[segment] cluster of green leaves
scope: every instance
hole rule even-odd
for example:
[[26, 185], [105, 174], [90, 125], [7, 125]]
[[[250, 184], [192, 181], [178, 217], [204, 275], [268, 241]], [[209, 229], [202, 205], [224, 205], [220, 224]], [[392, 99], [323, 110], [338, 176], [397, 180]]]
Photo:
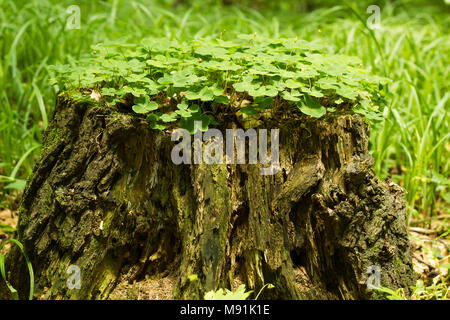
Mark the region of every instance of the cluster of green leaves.
[[[204, 300], [246, 300], [253, 292], [253, 290], [247, 291], [245, 284], [241, 284], [234, 292], [229, 290], [225, 288], [225, 289], [220, 288], [216, 291], [212, 290], [207, 292], [204, 296]], [[197, 298], [201, 300], [198, 283], [199, 279], [196, 274], [192, 274], [188, 276], [188, 280], [195, 285], [197, 293]], [[265, 288], [272, 289], [274, 288], [274, 285], [267, 283], [261, 288], [259, 292], [256, 296], [255, 300], [257, 300], [260, 295]]]
[[[447, 277], [447, 281], [433, 281], [433, 283], [429, 285], [424, 284], [423, 280], [418, 280], [416, 286], [411, 286], [412, 293], [410, 294], [405, 293], [405, 290], [402, 288], [395, 290], [386, 287], [374, 288], [380, 293], [375, 298], [378, 300], [450, 300], [450, 287], [448, 284], [448, 275]], [[445, 267], [449, 269], [448, 263]]]
[[[245, 285], [241, 284], [234, 292], [227, 289], [223, 289], [221, 288], [216, 291], [212, 290], [206, 293], [204, 299], [207, 300], [246, 300], [253, 292], [253, 290], [247, 291]], [[265, 288], [271, 289], [275, 286], [269, 283], [264, 285], [256, 296], [255, 300], [257, 300], [260, 295]]]
[[[194, 121], [202, 121], [205, 130], [214, 121], [212, 105], [229, 106], [244, 114], [256, 114], [280, 102], [291, 105], [305, 114], [315, 117], [321, 117], [340, 108], [362, 114], [372, 119], [380, 118], [378, 110], [383, 102], [380, 90], [387, 79], [372, 75], [361, 68], [361, 61], [357, 58], [341, 55], [327, 54], [319, 45], [298, 39], [267, 39], [255, 35], [241, 35], [233, 41], [218, 39], [183, 42], [171, 41], [165, 38], [149, 38], [142, 41], [140, 45], [126, 45], [120, 42], [104, 44], [94, 46], [92, 54], [78, 61], [53, 67], [55, 74], [53, 81], [63, 89], [77, 89], [88, 97], [90, 88], [97, 98], [108, 107], [133, 100], [132, 110], [139, 114], [146, 114], [152, 128], [163, 129], [170, 123], [179, 120], [182, 127], [193, 129]], [[243, 104], [244, 99], [251, 103]]]

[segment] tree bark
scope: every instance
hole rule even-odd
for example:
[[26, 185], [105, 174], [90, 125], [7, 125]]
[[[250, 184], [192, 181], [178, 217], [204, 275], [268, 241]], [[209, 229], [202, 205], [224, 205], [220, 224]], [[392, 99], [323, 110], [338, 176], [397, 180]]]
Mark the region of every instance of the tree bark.
[[[173, 278], [172, 298], [197, 298], [210, 290], [221, 288], [235, 289], [241, 282], [256, 292], [267, 283], [274, 284], [274, 289], [262, 291], [262, 299], [370, 299], [375, 293], [367, 288], [368, 268], [375, 266], [380, 268], [381, 284], [391, 288], [407, 288], [415, 283], [405, 219], [405, 204], [401, 188], [389, 181], [381, 182], [370, 168], [374, 160], [368, 152], [369, 126], [357, 115], [339, 115], [325, 119], [300, 118], [283, 121], [280, 126], [280, 156], [281, 168], [276, 175], [260, 175], [260, 165], [230, 165], [224, 164], [176, 165], [171, 162], [171, 150], [174, 145], [168, 133], [153, 130], [138, 116], [74, 101], [59, 95], [53, 119], [45, 135], [42, 156], [27, 184], [20, 210], [18, 238], [23, 244], [34, 268], [36, 284], [36, 299], [108, 299], [120, 284], [151, 278], [158, 282], [167, 277]], [[28, 278], [24, 260], [18, 249], [12, 248], [7, 258], [8, 277], [24, 299], [28, 293]], [[71, 289], [67, 287], [69, 265], [79, 266], [81, 273], [81, 289]], [[224, 128], [240, 127], [241, 123], [234, 117], [218, 123]], [[195, 284], [187, 279], [192, 273], [199, 276]], [[8, 294], [3, 285], [2, 296], [8, 298]]]

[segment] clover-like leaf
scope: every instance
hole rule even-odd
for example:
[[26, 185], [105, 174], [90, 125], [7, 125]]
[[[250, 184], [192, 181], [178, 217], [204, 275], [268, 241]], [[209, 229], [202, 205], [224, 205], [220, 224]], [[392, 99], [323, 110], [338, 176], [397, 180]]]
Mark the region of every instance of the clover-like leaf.
[[164, 122], [172, 122], [176, 121], [178, 117], [177, 113], [173, 112], [172, 113], [166, 114], [161, 115], [160, 119]]
[[188, 107], [188, 105], [186, 101], [187, 100], [183, 100], [182, 102], [177, 105], [177, 108], [181, 110], [186, 110]]
[[135, 87], [125, 86], [122, 88], [122, 92], [127, 93], [131, 93], [133, 96], [138, 97], [146, 94], [146, 91], [144, 89]]
[[135, 98], [134, 101], [135, 104], [132, 108], [135, 113], [141, 114], [145, 114], [158, 109], [159, 105], [154, 101], [150, 101], [148, 96], [146, 94], [144, 97], [140, 98]]
[[[185, 129], [189, 131], [192, 135], [193, 134], [198, 130], [204, 131], [208, 130], [209, 124], [213, 123], [213, 117], [209, 115], [205, 114], [201, 114], [200, 112], [194, 112], [196, 113], [192, 113], [192, 116], [187, 118], [182, 118], [180, 121], [180, 126]], [[196, 124], [201, 123], [201, 127], [197, 127]]]
[[182, 117], [183, 118], [187, 118], [192, 116], [192, 113], [190, 111], [186, 110], [176, 110], [175, 113], [176, 113]]
[[301, 88], [306, 86], [304, 84], [293, 79], [288, 79], [285, 84], [286, 84], [286, 87], [292, 89], [296, 89]]
[[297, 96], [293, 95], [289, 92], [287, 91], [283, 91], [281, 94], [281, 96], [284, 100], [291, 101], [295, 102], [300, 100], [301, 99]]
[[102, 95], [107, 96], [114, 96], [118, 94], [120, 92], [117, 90], [118, 89], [105, 87], [101, 89], [101, 91]]
[[166, 128], [165, 125], [159, 124], [156, 122], [151, 122], [150, 124], [150, 128], [154, 129], [155, 130], [164, 130]]
[[213, 101], [214, 99], [214, 93], [212, 89], [208, 87], [204, 87], [199, 93], [199, 98], [201, 101], [205, 101], [205, 102], [209, 101]]
[[273, 102], [273, 98], [271, 97], [257, 97], [259, 98], [255, 98], [253, 102], [253, 106], [257, 107], [259, 110], [263, 110], [270, 106]]
[[340, 86], [336, 91], [336, 93], [343, 97], [348, 99], [351, 100], [355, 100], [358, 96], [358, 92], [350, 87], [345, 85], [340, 85]]
[[228, 105], [230, 100], [229, 99], [227, 96], [219, 95], [214, 98], [214, 101], [221, 104]]
[[241, 81], [243, 82], [235, 83], [233, 85], [234, 89], [239, 92], [243, 92], [247, 91], [248, 92], [253, 90], [257, 90], [260, 86], [260, 84], [252, 84], [252, 82], [248, 81]]
[[186, 94], [186, 98], [189, 100], [196, 100], [200, 99], [200, 90], [196, 91], [195, 90], [195, 89], [190, 89], [190, 91]]
[[319, 118], [326, 114], [326, 108], [321, 105], [318, 99], [305, 95], [304, 98], [299, 101], [298, 101], [297, 105], [301, 112], [316, 118]]

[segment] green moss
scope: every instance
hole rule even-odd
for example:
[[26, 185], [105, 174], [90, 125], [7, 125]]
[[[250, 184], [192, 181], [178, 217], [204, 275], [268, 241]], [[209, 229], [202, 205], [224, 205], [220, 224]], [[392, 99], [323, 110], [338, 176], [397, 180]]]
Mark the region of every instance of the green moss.
[[62, 132], [61, 128], [54, 126], [51, 130], [47, 132], [46, 140], [44, 146], [43, 152], [46, 152], [52, 148], [60, 141], [61, 137], [61, 132]]

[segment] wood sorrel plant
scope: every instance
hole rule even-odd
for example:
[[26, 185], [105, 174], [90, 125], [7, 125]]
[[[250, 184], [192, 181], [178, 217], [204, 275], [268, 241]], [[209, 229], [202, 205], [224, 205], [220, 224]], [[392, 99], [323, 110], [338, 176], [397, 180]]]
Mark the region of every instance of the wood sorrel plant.
[[238, 114], [254, 115], [271, 109], [272, 116], [283, 116], [287, 112], [298, 112], [318, 118], [330, 113], [359, 113], [372, 120], [381, 119], [379, 110], [385, 102], [380, 92], [387, 79], [372, 75], [362, 69], [359, 58], [324, 53], [321, 47], [316, 44], [297, 39], [264, 39], [255, 34], [240, 36], [232, 41], [225, 41], [221, 39], [195, 40], [188, 42], [171, 41], [164, 38], [152, 38], [143, 40], [140, 44], [108, 43], [94, 46], [92, 54], [69, 65], [60, 65], [52, 67], [55, 76], [53, 82], [62, 89], [77, 93], [72, 97], [82, 99], [94, 99], [106, 107], [133, 109], [134, 113], [146, 115], [152, 129], [162, 130], [176, 124], [194, 133], [194, 121], [201, 121], [203, 132], [215, 121], [214, 115], [223, 110]]

